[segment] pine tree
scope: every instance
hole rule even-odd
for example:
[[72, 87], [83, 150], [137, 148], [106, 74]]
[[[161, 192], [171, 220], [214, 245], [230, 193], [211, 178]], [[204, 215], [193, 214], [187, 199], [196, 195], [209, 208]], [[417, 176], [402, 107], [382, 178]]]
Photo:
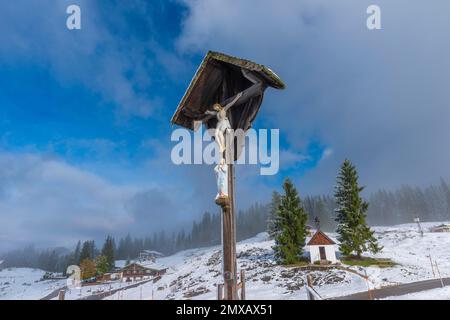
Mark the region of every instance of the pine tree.
[[97, 256], [94, 261], [97, 275], [102, 275], [106, 273], [110, 270], [110, 265], [106, 256], [102, 255], [98, 256]]
[[267, 228], [270, 240], [271, 239], [275, 239], [275, 238], [277, 234], [278, 233], [276, 220], [277, 220], [277, 211], [280, 205], [281, 199], [281, 195], [276, 191], [275, 190], [272, 194], [272, 200], [269, 206], [269, 217], [267, 223]]
[[445, 220], [450, 218], [450, 188], [449, 186], [443, 178], [441, 178], [440, 181], [441, 183], [440, 188], [441, 188], [445, 205], [444, 213], [443, 219]]
[[78, 241], [74, 252], [73, 255], [73, 260], [74, 258], [73, 264], [79, 265], [80, 261], [81, 244], [81, 241]]
[[106, 239], [103, 247], [101, 253], [101, 255], [106, 257], [107, 260], [108, 270], [112, 270], [114, 268], [115, 264], [115, 258], [114, 254], [115, 250], [115, 243], [113, 238], [112, 237], [108, 235]]
[[335, 191], [335, 199], [337, 204], [336, 213], [336, 222], [338, 222], [337, 232], [339, 235], [338, 239], [340, 242], [340, 251], [347, 256], [355, 253], [359, 259], [363, 252], [369, 250], [374, 253], [379, 252], [382, 248], [378, 246], [377, 240], [373, 235], [374, 233], [368, 226], [366, 222], [366, 213], [368, 209], [368, 204], [360, 196], [360, 192], [365, 188], [358, 185], [358, 175], [356, 169], [349, 160], [345, 160], [341, 168], [337, 178], [337, 185]]
[[95, 245], [94, 241], [85, 241], [83, 244], [80, 254], [80, 256], [79, 260], [82, 261], [86, 259], [93, 260], [95, 257]]
[[281, 196], [280, 203], [276, 212], [275, 225], [276, 232], [274, 249], [276, 258], [279, 263], [286, 264], [293, 264], [299, 262], [303, 253], [303, 247], [305, 246], [306, 230], [307, 215], [302, 205], [302, 203], [297, 191], [290, 180], [286, 179], [283, 186], [284, 191], [284, 195]]

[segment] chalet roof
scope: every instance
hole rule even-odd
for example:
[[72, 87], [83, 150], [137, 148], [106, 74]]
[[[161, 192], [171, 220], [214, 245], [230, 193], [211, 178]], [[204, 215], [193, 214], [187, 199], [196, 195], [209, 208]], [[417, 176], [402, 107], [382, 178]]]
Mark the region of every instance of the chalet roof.
[[133, 262], [129, 263], [130, 264], [124, 266], [123, 268], [122, 266], [122, 269], [135, 267], [135, 266], [139, 267], [143, 267], [143, 266], [135, 262]]
[[[172, 118], [170, 123], [179, 125], [188, 129], [194, 130], [194, 122], [199, 116], [203, 115], [206, 110], [215, 103], [219, 103], [225, 99], [233, 96], [239, 92], [249, 88], [253, 84], [243, 76], [241, 69], [245, 69], [253, 74], [261, 80], [265, 86], [269, 86], [277, 89], [284, 89], [285, 85], [281, 79], [269, 68], [263, 65], [247, 60], [238, 58], [217, 52], [209, 51], [206, 55], [191, 82]], [[265, 88], [263, 88], [261, 94], [249, 100], [245, 104], [234, 110], [230, 110], [231, 115], [230, 119], [231, 125], [234, 129], [240, 128], [244, 130], [249, 130], [262, 102], [263, 95]], [[209, 128], [214, 127], [216, 119], [212, 119], [205, 124]]]
[[140, 268], [141, 269], [146, 269], [151, 270], [151, 268], [149, 268], [141, 264], [135, 262], [128, 264], [129, 265], [123, 267], [122, 269], [121, 267], [121, 270], [132, 269]]
[[161, 257], [165, 255], [160, 252], [153, 250], [144, 250], [140, 253], [152, 254], [157, 256], [161, 256]]
[[120, 268], [119, 272], [121, 272], [125, 270], [127, 270], [141, 269], [153, 271], [159, 271], [169, 269], [165, 266], [156, 264], [151, 264], [139, 263], [133, 262], [128, 265], [121, 268]]
[[443, 231], [450, 230], [450, 225], [442, 224], [443, 225], [435, 226], [431, 227], [431, 230], [434, 231], [438, 231], [442, 230]]
[[161, 264], [153, 263], [148, 264], [144, 263], [142, 265], [148, 269], [155, 271], [167, 270], [169, 268], [166, 266]]
[[333, 245], [336, 243], [328, 237], [325, 233], [320, 230], [318, 230], [312, 237], [307, 244], [308, 246], [317, 245]]

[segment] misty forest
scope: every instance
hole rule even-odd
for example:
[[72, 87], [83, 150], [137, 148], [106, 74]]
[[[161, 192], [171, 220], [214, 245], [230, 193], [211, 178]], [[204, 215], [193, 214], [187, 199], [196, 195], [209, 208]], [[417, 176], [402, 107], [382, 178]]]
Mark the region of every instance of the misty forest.
[[[75, 248], [71, 250], [66, 248], [39, 249], [31, 245], [22, 249], [11, 251], [3, 255], [0, 259], [5, 261], [1, 267], [22, 267], [37, 268], [52, 272], [64, 272], [70, 264], [79, 264], [84, 258], [93, 260], [101, 255], [106, 255], [109, 260], [128, 260], [137, 258], [142, 250], [155, 250], [167, 255], [183, 250], [221, 244], [221, 218], [219, 214], [205, 212], [199, 221], [194, 221], [188, 231], [185, 229], [172, 233], [161, 231], [143, 238], [134, 237], [130, 234], [122, 238], [113, 239], [110, 235], [99, 248], [93, 240], [79, 241]], [[441, 221], [450, 220], [450, 185], [442, 178], [439, 183], [425, 188], [405, 186], [393, 191], [379, 190], [369, 195], [367, 199], [369, 206], [367, 214], [367, 222], [373, 226], [385, 226], [412, 222], [416, 217], [422, 221]], [[267, 231], [270, 221], [272, 204], [269, 198], [266, 204], [255, 204], [246, 210], [240, 211], [237, 217], [237, 241], [250, 238], [261, 232]], [[336, 228], [335, 215], [335, 202], [334, 197], [327, 195], [307, 196], [302, 199], [305, 210], [308, 216], [308, 224], [316, 228], [319, 223], [322, 230], [334, 232]], [[278, 195], [274, 191], [274, 198]]]

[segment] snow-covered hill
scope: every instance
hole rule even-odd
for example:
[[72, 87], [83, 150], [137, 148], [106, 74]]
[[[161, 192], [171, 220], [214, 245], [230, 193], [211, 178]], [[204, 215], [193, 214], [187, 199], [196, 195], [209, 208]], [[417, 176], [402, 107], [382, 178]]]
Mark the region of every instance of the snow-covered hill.
[[[387, 268], [370, 267], [366, 268], [356, 267], [349, 267], [349, 269], [369, 276], [368, 282], [357, 274], [345, 270], [313, 271], [305, 270], [298, 267], [284, 267], [275, 265], [272, 247], [274, 242], [267, 240], [267, 234], [263, 233], [254, 238], [238, 243], [237, 247], [238, 267], [246, 270], [247, 299], [306, 299], [306, 294], [303, 284], [306, 274], [311, 273], [317, 291], [325, 298], [345, 295], [366, 290], [369, 285], [370, 289], [433, 278], [429, 255], [437, 262], [442, 277], [450, 277], [450, 233], [432, 233], [427, 230], [439, 223], [426, 223], [422, 225], [425, 230], [423, 238], [418, 233], [416, 224], [408, 224], [391, 227], [374, 227], [379, 243], [384, 247], [383, 251], [374, 257], [389, 258], [399, 265]], [[141, 295], [146, 299], [185, 299], [216, 299], [216, 285], [222, 281], [221, 270], [221, 257], [220, 246], [208, 248], [184, 251], [172, 256], [159, 259], [159, 263], [169, 267], [169, 273], [155, 284], [149, 283], [137, 288], [126, 290], [119, 295], [112, 296], [108, 299], [139, 299]], [[328, 234], [335, 238], [336, 234]]]
[[[168, 273], [157, 282], [143, 285], [142, 289], [136, 288], [112, 296], [107, 299], [138, 299], [141, 289], [145, 298], [164, 299], [215, 299], [217, 295], [216, 285], [222, 281], [221, 268], [221, 255], [220, 246], [183, 251], [172, 256], [159, 259], [159, 263], [169, 267]], [[306, 273], [297, 267], [288, 268], [276, 265], [273, 255], [273, 241], [267, 240], [267, 234], [263, 233], [237, 244], [238, 269], [245, 269], [246, 275], [247, 299], [304, 299], [306, 295], [303, 285]], [[322, 288], [327, 288], [327, 292], [337, 294], [344, 288], [349, 291], [353, 289], [357, 291], [364, 290], [366, 285], [364, 281], [354, 274], [344, 271], [336, 270], [332, 272], [312, 272], [314, 282]]]
[[[326, 271], [305, 270], [299, 267], [291, 267], [279, 266], [275, 264], [272, 247], [274, 241], [269, 241], [265, 233], [237, 244], [238, 269], [245, 269], [247, 290], [246, 294], [248, 299], [306, 299], [306, 293], [303, 284], [307, 273], [312, 275], [315, 287], [321, 296], [325, 298], [340, 296], [367, 290], [368, 286], [373, 288], [434, 278], [429, 256], [437, 263], [442, 277], [450, 277], [450, 233], [431, 233], [427, 229], [441, 223], [426, 223], [422, 225], [425, 230], [423, 238], [417, 231], [417, 225], [409, 224], [390, 227], [375, 227], [375, 234], [384, 250], [375, 257], [391, 259], [399, 265], [387, 268], [370, 267], [366, 268], [350, 267], [346, 270], [335, 269]], [[168, 257], [158, 259], [158, 265], [168, 266], [168, 272], [156, 283], [149, 282], [130, 289], [125, 288], [105, 299], [215, 299], [217, 295], [216, 285], [222, 281], [221, 268], [221, 255], [220, 246], [206, 248], [187, 250]], [[63, 286], [65, 282], [35, 282], [44, 272], [30, 276], [38, 271], [28, 269], [12, 269], [0, 271], [0, 299], [36, 299], [46, 295], [59, 285]], [[93, 293], [97, 288], [83, 289], [83, 297]], [[68, 294], [66, 298], [80, 298], [79, 294]], [[364, 280], [359, 274], [369, 275], [369, 281]], [[328, 234], [335, 238], [336, 234]], [[433, 297], [431, 292], [429, 298]]]
[[45, 273], [43, 270], [26, 268], [10, 268], [8, 269], [4, 269], [0, 271], [0, 300], [32, 300], [39, 299], [43, 297], [66, 284], [66, 280], [41, 280]]

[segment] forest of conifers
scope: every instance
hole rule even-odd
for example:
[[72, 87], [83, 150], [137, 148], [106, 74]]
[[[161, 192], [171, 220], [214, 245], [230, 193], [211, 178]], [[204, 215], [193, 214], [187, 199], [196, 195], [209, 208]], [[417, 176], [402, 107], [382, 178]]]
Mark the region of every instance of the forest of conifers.
[[[450, 185], [441, 178], [440, 183], [424, 188], [405, 186], [393, 191], [380, 190], [369, 195], [367, 199], [369, 205], [367, 220], [370, 225], [392, 225], [406, 223], [412, 223], [414, 218], [418, 218], [422, 221], [450, 221]], [[156, 250], [168, 255], [183, 250], [220, 244], [221, 234], [221, 222], [220, 215], [205, 212], [200, 221], [194, 221], [189, 229], [181, 230], [177, 233], [169, 233], [162, 231], [143, 238], [134, 237], [131, 235], [115, 240], [115, 259], [120, 260], [132, 259], [138, 257], [140, 251], [147, 249]], [[23, 249], [12, 251], [2, 256], [0, 260], [5, 260], [1, 267], [25, 267], [38, 268], [50, 271], [63, 271], [69, 263], [77, 263], [76, 252], [61, 248], [55, 249], [37, 250], [32, 245]], [[270, 209], [269, 199], [267, 204], [255, 204], [246, 210], [239, 212], [237, 216], [237, 241], [246, 239], [266, 230]], [[315, 226], [314, 221], [317, 216], [322, 230], [334, 232], [336, 225], [334, 218], [335, 203], [333, 196], [307, 196], [301, 199], [309, 217], [309, 224]], [[87, 241], [92, 248], [93, 258], [100, 253], [93, 241]]]

